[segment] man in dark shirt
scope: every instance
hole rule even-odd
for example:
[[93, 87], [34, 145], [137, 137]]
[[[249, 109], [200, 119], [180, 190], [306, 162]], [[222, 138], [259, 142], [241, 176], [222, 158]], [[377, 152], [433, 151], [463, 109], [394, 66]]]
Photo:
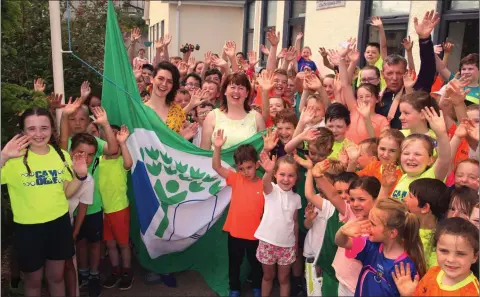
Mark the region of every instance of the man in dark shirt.
[[[421, 66], [417, 81], [414, 86], [414, 90], [421, 90], [430, 93], [434, 81], [435, 71], [435, 59], [431, 37], [431, 33], [439, 20], [438, 14], [432, 11], [426, 13], [421, 23], [415, 18], [415, 29], [419, 37], [419, 41]], [[388, 56], [384, 61], [382, 73], [386, 83], [386, 88], [383, 94], [381, 106], [376, 108], [376, 112], [387, 117], [393, 102], [395, 98], [399, 98], [404, 95], [403, 75], [407, 72], [407, 62], [405, 58], [398, 55], [394, 54]], [[391, 128], [402, 129], [401, 122], [399, 119], [400, 115], [399, 107], [397, 106], [395, 114], [390, 123]]]

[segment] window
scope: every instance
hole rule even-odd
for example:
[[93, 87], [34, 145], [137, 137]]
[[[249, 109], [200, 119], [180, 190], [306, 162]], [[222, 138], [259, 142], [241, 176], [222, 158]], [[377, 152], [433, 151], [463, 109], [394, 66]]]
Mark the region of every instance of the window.
[[157, 40], [161, 39], [158, 37], [160, 37], [159, 34], [160, 36], [159, 23], [157, 23], [156, 26], [156, 40]]
[[[261, 39], [261, 44], [264, 44], [268, 49], [270, 46], [270, 44], [266, 37], [268, 31], [272, 30], [276, 30], [276, 21], [277, 5], [277, 1], [272, 1], [262, 0], [262, 14], [261, 25], [262, 29], [260, 41]], [[268, 57], [262, 53], [260, 53], [261, 61], [261, 65], [266, 65]]]
[[[358, 44], [362, 53], [365, 52], [366, 44], [370, 42], [379, 42], [379, 32], [377, 28], [370, 25], [372, 16], [381, 16], [384, 26], [387, 42], [387, 51], [389, 55], [394, 53], [402, 55], [404, 54], [404, 50], [401, 44], [402, 40], [408, 35], [408, 23], [410, 11], [410, 1], [389, 1], [367, 0], [362, 2], [361, 6], [359, 32], [357, 45]], [[365, 64], [363, 53], [361, 56], [361, 65]]]
[[155, 44], [153, 32], [153, 26], [150, 26], [149, 29], [149, 41], [152, 42], [153, 48], [151, 45], [149, 48], [149, 59], [150, 61], [154, 59], [152, 57], [154, 50], [154, 44]]
[[439, 43], [445, 42], [447, 40], [455, 44], [448, 61], [448, 67], [451, 72], [455, 73], [458, 69], [461, 58], [471, 53], [479, 53], [479, 20], [478, 11], [480, 6], [478, 1], [465, 1], [450, 0], [446, 1], [442, 1], [436, 9], [441, 13], [441, 18], [438, 36], [435, 40]]
[[161, 23], [161, 38], [165, 37], [164, 36], [164, 20], [162, 20]]
[[253, 50], [254, 27], [255, 19], [255, 1], [249, 0], [250, 1], [246, 1], [244, 9], [244, 21], [243, 52], [245, 53]]
[[[306, 4], [306, 0], [286, 0], [285, 3], [284, 26], [283, 31], [282, 47], [285, 48], [289, 46], [293, 46], [295, 43], [296, 36], [298, 32], [304, 32], [305, 20]], [[303, 38], [301, 46], [303, 48]]]

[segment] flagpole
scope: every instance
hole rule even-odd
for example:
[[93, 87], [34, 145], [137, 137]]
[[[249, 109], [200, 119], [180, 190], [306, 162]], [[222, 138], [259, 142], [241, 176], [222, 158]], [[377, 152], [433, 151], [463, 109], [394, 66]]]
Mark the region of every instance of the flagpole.
[[[61, 30], [60, 11], [60, 5], [59, 1], [49, 1], [50, 26], [51, 32], [51, 39], [52, 61], [53, 77], [54, 89], [54, 93], [63, 95], [63, 101], [65, 101], [64, 86], [63, 65], [62, 52]], [[57, 121], [57, 125], [59, 125], [61, 117], [62, 110], [57, 109], [56, 114]]]

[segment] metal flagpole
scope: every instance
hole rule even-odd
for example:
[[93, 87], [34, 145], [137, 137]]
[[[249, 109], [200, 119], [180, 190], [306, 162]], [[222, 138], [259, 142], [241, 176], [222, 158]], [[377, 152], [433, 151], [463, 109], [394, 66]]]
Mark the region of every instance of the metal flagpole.
[[[61, 31], [60, 10], [60, 5], [59, 1], [49, 1], [50, 24], [51, 34], [52, 63], [53, 72], [53, 76], [54, 90], [55, 94], [63, 94], [63, 101], [65, 101], [64, 86], [63, 66], [62, 53]], [[58, 129], [61, 127], [59, 127], [61, 116], [62, 110], [57, 109], [56, 114]]]

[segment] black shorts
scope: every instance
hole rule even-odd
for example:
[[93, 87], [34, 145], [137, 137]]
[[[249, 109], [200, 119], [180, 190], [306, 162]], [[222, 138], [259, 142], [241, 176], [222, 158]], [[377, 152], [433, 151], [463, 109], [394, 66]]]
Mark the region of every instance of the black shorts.
[[98, 242], [102, 240], [103, 232], [103, 210], [98, 212], [90, 215], [86, 215], [77, 237], [77, 241], [81, 240], [86, 238], [89, 243], [93, 243]]
[[17, 254], [20, 270], [26, 273], [35, 272], [44, 266], [46, 260], [64, 260], [71, 259], [74, 255], [74, 250], [73, 231], [68, 211], [66, 214], [52, 221], [38, 224], [22, 224], [14, 223], [14, 228], [15, 232], [14, 239], [14, 244]]

